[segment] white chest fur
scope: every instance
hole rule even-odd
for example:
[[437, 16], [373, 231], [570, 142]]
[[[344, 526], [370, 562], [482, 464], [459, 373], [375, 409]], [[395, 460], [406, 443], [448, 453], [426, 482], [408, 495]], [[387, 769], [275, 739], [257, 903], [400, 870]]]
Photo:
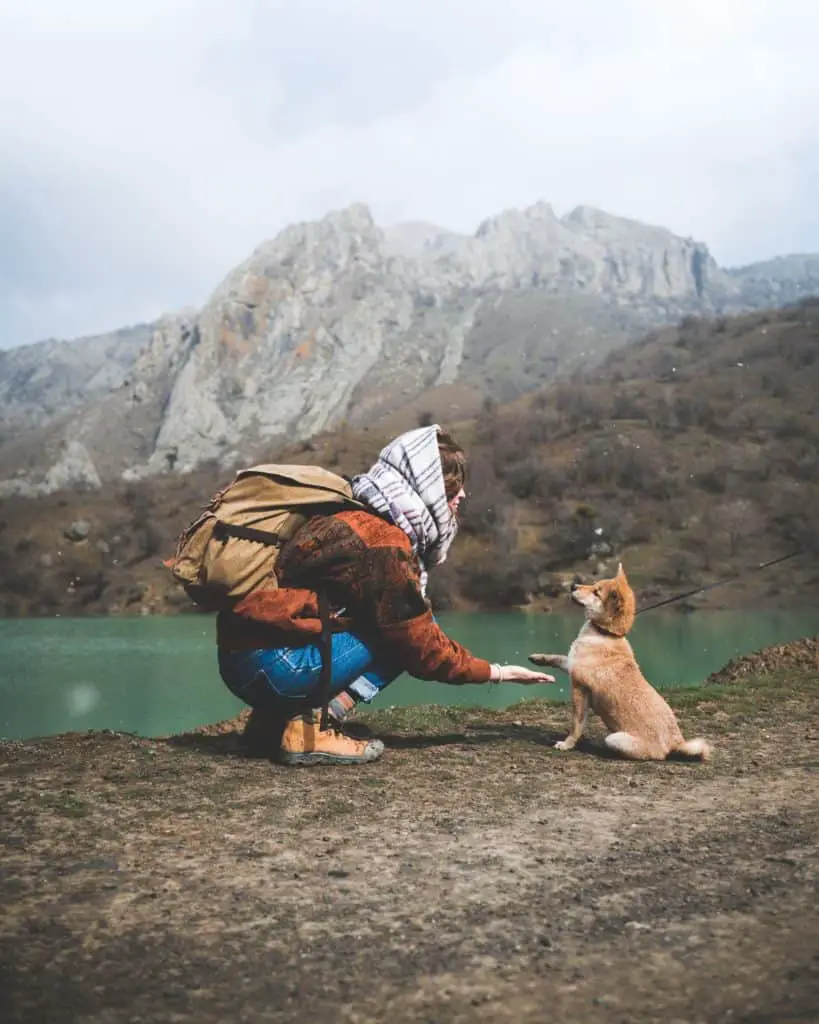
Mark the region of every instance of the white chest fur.
[[568, 664], [569, 674], [572, 674], [574, 665], [579, 658], [591, 649], [611, 642], [611, 638], [601, 633], [588, 623], [584, 624], [570, 648], [568, 654]]

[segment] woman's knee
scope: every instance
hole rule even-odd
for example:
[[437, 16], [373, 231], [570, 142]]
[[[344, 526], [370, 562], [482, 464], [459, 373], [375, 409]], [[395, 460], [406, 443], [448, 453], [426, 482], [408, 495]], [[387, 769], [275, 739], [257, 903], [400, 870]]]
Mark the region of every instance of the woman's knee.
[[313, 685], [313, 672], [288, 650], [270, 649], [262, 649], [252, 651], [220, 654], [219, 665], [223, 681], [234, 694], [253, 707], [268, 708], [277, 701], [298, 700], [307, 696]]

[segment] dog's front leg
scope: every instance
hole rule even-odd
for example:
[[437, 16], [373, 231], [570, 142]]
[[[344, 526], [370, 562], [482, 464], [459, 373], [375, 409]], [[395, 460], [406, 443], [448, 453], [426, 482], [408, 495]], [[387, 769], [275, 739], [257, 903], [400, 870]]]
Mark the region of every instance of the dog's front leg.
[[564, 655], [536, 653], [529, 655], [529, 660], [536, 664], [554, 667], [568, 674], [569, 672], [569, 666], [568, 657]]
[[572, 682], [572, 704], [573, 708], [571, 733], [565, 739], [556, 743], [554, 748], [565, 751], [572, 750], [582, 736], [586, 727], [589, 711], [589, 694], [587, 688]]

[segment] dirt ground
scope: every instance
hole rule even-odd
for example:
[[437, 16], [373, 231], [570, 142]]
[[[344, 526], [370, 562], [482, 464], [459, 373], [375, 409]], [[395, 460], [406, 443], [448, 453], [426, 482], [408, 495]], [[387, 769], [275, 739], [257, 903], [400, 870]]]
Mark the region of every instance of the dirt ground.
[[598, 729], [584, 748], [568, 755], [551, 749], [569, 722], [567, 707], [531, 702], [500, 713], [417, 708], [373, 715], [365, 726], [385, 739], [388, 749], [381, 762], [360, 768], [286, 770], [263, 757], [230, 728], [162, 741], [104, 733], [0, 744], [2, 855], [0, 870], [0, 1020], [7, 1022], [312, 1022], [626, 1022], [798, 1024], [819, 1020], [819, 784], [819, 672], [801, 663], [789, 671], [780, 661], [776, 673], [673, 695], [685, 734], [709, 736], [717, 748], [711, 764], [632, 764], [601, 756]]

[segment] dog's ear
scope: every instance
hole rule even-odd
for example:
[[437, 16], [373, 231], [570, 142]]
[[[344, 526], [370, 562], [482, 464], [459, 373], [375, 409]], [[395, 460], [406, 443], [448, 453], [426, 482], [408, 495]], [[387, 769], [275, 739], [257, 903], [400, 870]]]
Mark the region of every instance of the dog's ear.
[[619, 616], [624, 611], [625, 603], [624, 595], [619, 588], [614, 587], [610, 589], [606, 599], [606, 608], [613, 617]]

